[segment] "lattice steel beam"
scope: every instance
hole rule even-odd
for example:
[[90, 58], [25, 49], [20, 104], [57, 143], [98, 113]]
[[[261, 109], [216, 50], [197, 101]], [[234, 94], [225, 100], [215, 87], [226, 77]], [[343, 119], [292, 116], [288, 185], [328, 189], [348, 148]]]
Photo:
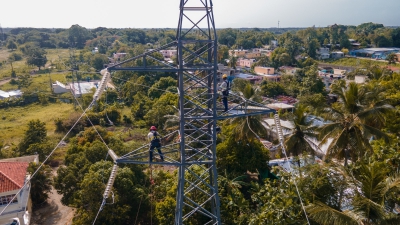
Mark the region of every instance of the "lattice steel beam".
[[[275, 111], [255, 102], [248, 100], [237, 94], [232, 94], [229, 98], [229, 112], [222, 112], [222, 104], [218, 101], [217, 84], [217, 38], [213, 10], [212, 0], [180, 0], [180, 11], [176, 37], [176, 40], [168, 44], [108, 67], [107, 71], [136, 71], [173, 72], [178, 75], [179, 115], [179, 139], [174, 142], [163, 147], [164, 162], [154, 161], [150, 164], [171, 165], [179, 167], [176, 204], [175, 224], [179, 225], [194, 221], [206, 224], [221, 224], [220, 211], [220, 203], [218, 193], [216, 159], [216, 136], [217, 120], [235, 117], [263, 114]], [[113, 158], [116, 163], [149, 164], [149, 146], [146, 145], [118, 158], [114, 153]], [[170, 63], [156, 57], [159, 50], [164, 50], [176, 47], [177, 53], [177, 62]], [[191, 31], [202, 35], [201, 38], [195, 39], [190, 38]]]

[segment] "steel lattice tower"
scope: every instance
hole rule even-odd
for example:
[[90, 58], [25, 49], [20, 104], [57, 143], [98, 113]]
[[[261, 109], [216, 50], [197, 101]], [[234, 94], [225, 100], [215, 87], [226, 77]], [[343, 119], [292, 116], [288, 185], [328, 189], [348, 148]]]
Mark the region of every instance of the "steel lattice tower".
[[[181, 0], [179, 7], [180, 11], [176, 37], [176, 40], [159, 48], [151, 50], [117, 64], [109, 66], [103, 73], [102, 85], [110, 76], [110, 71], [173, 72], [178, 77], [179, 114], [179, 141], [163, 146], [164, 162], [152, 162], [152, 164], [177, 166], [179, 170], [178, 177], [178, 185], [176, 199], [175, 224], [180, 225], [192, 220], [205, 224], [221, 224], [220, 211], [220, 203], [218, 193], [216, 159], [217, 120], [241, 116], [264, 114], [275, 111], [260, 104], [247, 100], [240, 96], [232, 93], [230, 97], [231, 104], [229, 112], [223, 112], [222, 104], [218, 101], [217, 84], [218, 77], [217, 50], [217, 38], [213, 10], [212, 0]], [[109, 152], [115, 163], [149, 164], [148, 157], [148, 144], [123, 156], [118, 157], [111, 149]], [[177, 49], [177, 62], [166, 62], [162, 59], [156, 58], [161, 50]], [[112, 184], [112, 180], [111, 177], [104, 195], [106, 199]], [[94, 97], [97, 101], [102, 90], [100, 86]], [[115, 178], [115, 172], [110, 176]]]

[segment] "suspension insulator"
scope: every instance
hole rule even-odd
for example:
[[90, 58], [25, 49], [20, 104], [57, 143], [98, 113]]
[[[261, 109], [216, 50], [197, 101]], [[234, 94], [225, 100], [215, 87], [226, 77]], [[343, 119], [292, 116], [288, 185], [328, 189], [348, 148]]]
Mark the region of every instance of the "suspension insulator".
[[105, 88], [108, 82], [110, 77], [110, 73], [106, 70], [108, 69], [104, 69], [100, 72], [102, 76], [102, 78], [100, 82], [99, 81], [98, 87], [94, 95], [93, 96], [93, 100], [96, 101], [99, 99]]
[[117, 164], [114, 164], [114, 165], [111, 172], [106, 188], [104, 192], [103, 197], [104, 199], [108, 198], [109, 194], [115, 180], [117, 174], [117, 170], [118, 168]]
[[108, 152], [108, 153], [110, 156], [114, 161], [115, 163], [116, 161], [118, 158], [118, 157], [113, 150], [109, 149]]

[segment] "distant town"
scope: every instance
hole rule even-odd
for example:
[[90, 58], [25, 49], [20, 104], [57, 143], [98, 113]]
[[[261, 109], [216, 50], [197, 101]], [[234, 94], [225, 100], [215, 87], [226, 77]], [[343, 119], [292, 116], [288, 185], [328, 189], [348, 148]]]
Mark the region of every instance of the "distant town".
[[326, 27], [288, 28], [218, 28], [205, 32], [198, 26], [181, 30], [161, 28], [141, 29], [100, 27], [89, 29], [76, 24], [68, 28], [0, 28], [0, 224], [14, 225], [45, 224], [182, 224], [228, 224], [308, 224], [389, 224], [397, 224], [400, 219], [400, 150], [398, 137], [400, 133], [400, 28], [370, 22], [354, 26], [336, 24]]

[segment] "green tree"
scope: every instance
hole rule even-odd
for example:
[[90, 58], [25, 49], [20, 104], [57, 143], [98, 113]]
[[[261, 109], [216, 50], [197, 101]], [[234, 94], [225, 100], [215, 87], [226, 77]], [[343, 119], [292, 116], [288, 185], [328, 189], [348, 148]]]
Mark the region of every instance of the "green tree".
[[91, 38], [91, 34], [90, 33], [87, 29], [76, 24], [77, 25], [72, 25], [68, 30], [68, 39], [70, 46], [70, 47], [82, 49], [85, 45], [87, 40], [88, 40]]
[[350, 169], [341, 171], [348, 185], [347, 190], [350, 194], [347, 198], [346, 210], [339, 208], [335, 208], [319, 201], [316, 201], [306, 207], [308, 213], [311, 219], [321, 224], [395, 224], [399, 222], [400, 217], [392, 212], [392, 208], [387, 210], [390, 193], [398, 189], [400, 182], [399, 174], [390, 174], [386, 163], [374, 161], [368, 158], [357, 163]]
[[245, 88], [249, 83], [250, 85], [250, 81], [249, 81], [245, 79], [239, 78], [237, 78], [233, 80], [231, 89], [236, 92], [243, 92]]
[[27, 53], [28, 57], [27, 60], [27, 64], [37, 66], [39, 69], [39, 71], [41, 67], [45, 66], [45, 65], [47, 61], [46, 52], [44, 49], [38, 48], [31, 48]]
[[285, 89], [281, 83], [277, 82], [267, 82], [267, 83], [262, 85], [261, 88], [261, 92], [262, 90], [263, 95], [271, 97], [275, 97], [279, 95], [283, 95], [286, 94]]
[[9, 40], [7, 43], [7, 46], [6, 47], [12, 51], [15, 51], [13, 50], [17, 49], [17, 45], [13, 40]]
[[[241, 175], [247, 171], [256, 172], [259, 170], [263, 170], [267, 169], [267, 165], [265, 162], [269, 160], [269, 151], [263, 147], [263, 146], [257, 139], [251, 138], [243, 138], [238, 140], [233, 134], [233, 128], [237, 125], [232, 125], [230, 126], [224, 126], [223, 135], [225, 137], [224, 141], [217, 145], [217, 154], [218, 158], [217, 163], [219, 170], [225, 170], [229, 171], [230, 175], [234, 176]], [[252, 132], [248, 132], [249, 136]]]
[[[51, 169], [48, 165], [43, 165], [35, 175], [30, 181], [31, 187], [30, 195], [31, 195], [32, 202], [34, 207], [37, 207], [46, 201], [49, 197], [49, 193], [50, 193], [52, 188]], [[28, 168], [28, 172], [32, 175], [37, 170], [39, 166], [35, 163], [30, 163]]]
[[131, 111], [133, 116], [136, 120], [140, 119], [144, 119], [143, 118], [151, 108], [153, 103], [148, 97], [140, 92], [139, 92], [133, 97], [134, 101], [133, 99], [134, 104], [132, 104]]
[[[305, 73], [303, 77], [299, 77], [300, 81], [301, 79], [300, 95], [310, 94], [319, 93], [323, 93], [325, 89], [325, 85], [324, 84], [318, 76], [318, 68], [316, 64], [315, 64], [311, 66], [303, 69]], [[296, 76], [298, 76], [299, 72], [298, 74], [296, 70]]]
[[236, 69], [237, 59], [238, 61], [237, 57], [234, 57], [233, 55], [229, 57], [229, 61], [228, 65], [232, 68]]
[[[333, 122], [325, 125], [321, 127], [319, 135], [322, 140], [322, 143], [326, 143], [329, 138], [333, 139], [329, 146], [326, 154], [330, 157], [334, 156], [345, 159], [345, 166], [350, 156], [354, 162], [359, 156], [364, 155], [365, 151], [369, 152], [372, 150], [368, 139], [373, 136], [378, 139], [382, 138], [386, 141], [389, 141], [388, 135], [376, 128], [377, 124], [385, 124], [386, 115], [393, 110], [389, 104], [383, 104], [369, 105], [364, 102], [365, 96], [364, 91], [359, 89], [358, 85], [354, 83], [350, 83], [348, 89], [343, 88], [344, 82], [340, 82], [337, 84], [335, 83], [332, 87], [332, 92], [338, 95], [340, 101], [334, 104], [330, 110], [325, 115], [326, 119]], [[368, 121], [372, 119], [374, 123]]]
[[396, 64], [396, 63], [398, 60], [398, 58], [396, 54], [392, 53], [388, 54], [386, 57], [387, 62], [388, 60], [388, 64]]
[[33, 120], [29, 121], [27, 130], [24, 132], [24, 136], [19, 144], [18, 149], [21, 155], [25, 155], [31, 144], [40, 144], [46, 141], [47, 136], [47, 132], [46, 125], [45, 123], [40, 121], [41, 120]]
[[316, 57], [316, 53], [317, 49], [321, 46], [320, 45], [317, 39], [313, 38], [313, 39], [307, 41], [306, 44], [306, 52], [311, 58], [315, 59]]
[[220, 63], [224, 63], [225, 65], [225, 60], [228, 59], [229, 59], [229, 48], [225, 45], [219, 45], [218, 48], [218, 62]]
[[161, 96], [158, 100], [154, 102], [152, 106], [148, 112], [144, 117], [148, 125], [153, 125], [157, 127], [160, 127], [164, 125], [168, 118], [164, 116], [167, 115], [172, 115], [176, 113], [176, 109], [173, 107], [176, 107], [178, 103], [178, 97], [176, 94], [170, 93], [165, 93], [165, 94]]
[[167, 91], [174, 92], [176, 92], [177, 81], [174, 78], [170, 77], [163, 77], [153, 85], [151, 87], [148, 91], [148, 96], [153, 99], [158, 98], [164, 93]]
[[254, 205], [256, 205], [255, 209], [250, 212], [248, 222], [245, 224], [250, 224], [254, 225], [259, 224], [305, 224], [307, 223], [302, 210], [298, 195], [295, 188], [294, 181], [290, 179], [290, 175], [282, 172], [279, 180], [274, 180], [266, 179], [264, 184], [254, 184], [252, 187], [252, 192], [251, 199]]
[[302, 105], [298, 105], [290, 116], [290, 120], [294, 127], [288, 137], [286, 137], [285, 143], [287, 151], [293, 155], [293, 156], [297, 156], [301, 155], [305, 153], [313, 155], [317, 154], [321, 157], [323, 153], [319, 151], [318, 146], [312, 140], [316, 137], [315, 128], [311, 125], [313, 121], [310, 121], [306, 112], [306, 107]]
[[108, 59], [107, 56], [106, 56], [102, 54], [95, 54], [91, 59], [91, 63], [90, 61], [91, 66], [95, 68], [95, 69], [99, 71], [103, 69], [104, 67], [104, 65], [108, 63]]

